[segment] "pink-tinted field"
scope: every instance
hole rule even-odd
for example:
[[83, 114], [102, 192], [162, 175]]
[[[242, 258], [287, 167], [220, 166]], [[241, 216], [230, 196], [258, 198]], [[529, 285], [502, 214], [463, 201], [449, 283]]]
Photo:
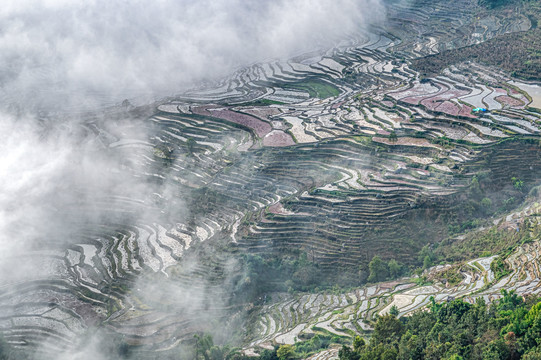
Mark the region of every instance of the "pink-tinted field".
[[270, 121], [272, 116], [280, 114], [281, 112], [279, 109], [271, 107], [252, 107], [250, 108], [242, 108], [242, 112], [252, 115], [261, 119]]
[[439, 87], [437, 92], [433, 92], [421, 93], [414, 96], [409, 96], [401, 100], [405, 102], [413, 105], [417, 105], [426, 99], [427, 99], [438, 96], [446, 92], [447, 88], [443, 87]]
[[440, 112], [453, 116], [459, 116], [475, 117], [470, 114], [472, 108], [456, 104], [448, 100], [457, 98], [466, 95], [471, 92], [466, 90], [462, 90], [439, 82], [434, 84], [416, 84], [413, 88], [399, 92], [390, 95], [403, 102], [414, 105], [424, 105], [428, 110]]
[[457, 98], [464, 95], [469, 93], [466, 91], [455, 89], [451, 89], [442, 85], [439, 92], [432, 94], [428, 94], [411, 97], [403, 99], [403, 101], [413, 104], [417, 104], [421, 103], [423, 105], [427, 106], [426, 102], [433, 102], [437, 103], [443, 101]]
[[343, 101], [336, 103], [331, 106], [332, 109], [336, 109], [342, 106], [345, 102], [346, 101]]
[[211, 106], [207, 106], [203, 107], [196, 107], [192, 108], [192, 111], [197, 114], [202, 115], [209, 116], [217, 118], [222, 119], [235, 123], [248, 127], [254, 130], [258, 137], [262, 138], [272, 130], [271, 126], [267, 123], [252, 116], [232, 111], [228, 109], [223, 107]]
[[[510, 88], [508, 89], [509, 93], [510, 97], [511, 97], [521, 102], [521, 104], [519, 105], [510, 105], [512, 106], [523, 107], [529, 102], [528, 98], [524, 96], [524, 94], [512, 88]], [[499, 101], [497, 97], [496, 99], [498, 101]]]
[[428, 83], [420, 84], [422, 83], [417, 83], [410, 89], [400, 91], [387, 94], [397, 100], [400, 99], [403, 101], [410, 102], [405, 99], [416, 97], [420, 95], [435, 94], [442, 90], [436, 87], [435, 87]]
[[472, 112], [473, 108], [469, 106], [463, 105], [462, 106], [458, 115], [472, 118], [476, 118], [476, 116], [472, 114]]
[[436, 107], [436, 111], [445, 113], [453, 116], [457, 116], [459, 114], [460, 110], [457, 105], [449, 101], [445, 101], [441, 103], [440, 104], [440, 105]]
[[440, 89], [437, 93], [434, 93], [406, 98], [402, 100], [412, 104], [420, 104], [424, 106], [429, 110], [444, 113], [453, 116], [459, 116], [475, 117], [470, 114], [471, 108], [451, 102], [450, 99], [456, 99], [469, 93], [467, 90], [462, 90], [442, 84], [437, 83]]
[[268, 207], [269, 212], [273, 214], [283, 215], [287, 215], [288, 213], [283, 207], [283, 206], [280, 202], [276, 202], [278, 203], [272, 205]]
[[469, 92], [464, 90], [460, 90], [453, 88], [447, 88], [447, 90], [441, 92], [435, 95], [430, 95], [425, 97], [420, 103], [425, 106], [430, 110], [434, 110], [438, 107], [441, 102], [448, 100], [455, 99], [461, 96], [467, 95]]
[[290, 135], [280, 130], [274, 130], [266, 135], [263, 139], [263, 145], [270, 147], [280, 147], [294, 145], [295, 143]]
[[452, 103], [454, 102], [448, 101], [435, 100], [433, 101], [422, 102], [428, 109], [434, 111], [439, 112], [453, 116], [462, 116], [472, 118], [477, 118], [471, 113], [472, 107], [460, 104]]
[[521, 107], [525, 105], [521, 100], [520, 100], [506, 95], [502, 95], [497, 97], [494, 99], [503, 105], [507, 105], [511, 107]]

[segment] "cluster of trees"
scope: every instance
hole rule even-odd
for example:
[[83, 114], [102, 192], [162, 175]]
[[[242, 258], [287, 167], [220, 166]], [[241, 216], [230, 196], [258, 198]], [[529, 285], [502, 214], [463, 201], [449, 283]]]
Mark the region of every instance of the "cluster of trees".
[[500, 256], [495, 259], [494, 259], [490, 265], [490, 268], [493, 272], [496, 279], [499, 279], [511, 273], [511, 269], [509, 267], [504, 261], [501, 256]]
[[222, 346], [214, 345], [212, 338], [209, 334], [195, 335], [196, 342], [194, 348], [194, 353], [193, 358], [196, 360], [294, 360], [303, 359], [323, 349], [327, 349], [329, 345], [344, 343], [344, 339], [336, 336], [317, 334], [308, 340], [296, 343], [295, 345], [285, 345], [277, 346], [272, 350], [264, 350], [256, 357], [244, 355], [238, 348], [232, 348], [226, 345]]
[[[200, 335], [194, 335], [195, 341], [193, 360], [245, 360], [252, 359], [241, 352], [239, 348], [233, 348], [227, 345], [220, 346], [214, 344], [212, 336], [209, 334], [204, 334]], [[270, 358], [264, 360], [275, 360]]]
[[274, 351], [266, 350], [262, 352], [259, 358], [251, 358], [251, 360], [293, 360], [304, 359], [315, 353], [327, 348], [332, 344], [344, 344], [345, 338], [332, 335], [317, 334], [307, 340], [298, 342], [294, 345], [282, 345], [274, 349]]
[[[365, 280], [370, 283], [396, 279], [402, 276], [409, 275], [412, 269], [405, 266], [394, 259], [392, 259], [387, 262], [382, 259], [379, 255], [375, 255], [368, 265], [368, 276]], [[437, 255], [433, 252], [433, 247], [429, 245], [425, 245], [418, 254], [418, 269], [425, 269], [433, 265], [438, 259]]]
[[395, 279], [402, 275], [404, 275], [406, 270], [403, 265], [399, 264], [395, 259], [391, 259], [390, 261], [386, 262], [381, 259], [378, 255], [375, 255], [370, 262], [368, 266], [369, 270], [369, 274], [367, 280], [369, 282], [379, 282], [384, 281], [390, 279]]
[[430, 359], [463, 360], [467, 359], [476, 360], [515, 360], [520, 359], [541, 360], [541, 304], [536, 298], [524, 299], [512, 291], [502, 290], [503, 298], [489, 307], [481, 298], [473, 305], [460, 300], [455, 300], [439, 305], [432, 300], [430, 311], [420, 311], [409, 317], [398, 318], [392, 314], [378, 317], [373, 334], [368, 343], [358, 337], [353, 341], [353, 347], [343, 346], [339, 353], [340, 360], [419, 360]]

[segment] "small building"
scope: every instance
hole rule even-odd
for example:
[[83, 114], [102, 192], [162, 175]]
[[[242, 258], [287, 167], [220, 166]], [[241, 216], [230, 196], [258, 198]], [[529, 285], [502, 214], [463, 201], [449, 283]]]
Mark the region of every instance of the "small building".
[[474, 108], [472, 111], [475, 113], [483, 113], [487, 112], [487, 109], [485, 108]]

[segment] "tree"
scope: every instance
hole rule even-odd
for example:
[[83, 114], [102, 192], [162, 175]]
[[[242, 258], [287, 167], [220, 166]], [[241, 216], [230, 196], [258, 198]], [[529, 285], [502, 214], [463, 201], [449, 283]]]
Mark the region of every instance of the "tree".
[[483, 353], [483, 359], [490, 360], [508, 359], [510, 356], [510, 350], [502, 339], [498, 339], [490, 342]]
[[524, 360], [541, 360], [541, 350], [537, 349], [529, 352], [525, 354], [524, 355], [522, 358]]
[[388, 266], [389, 274], [392, 279], [398, 278], [400, 275], [402, 270], [400, 265], [395, 259], [391, 259], [388, 264]]
[[393, 347], [390, 347], [385, 350], [381, 356], [381, 360], [396, 360], [398, 355], [398, 351]]
[[291, 345], [286, 344], [279, 347], [277, 351], [277, 355], [280, 360], [292, 360], [294, 359], [298, 356], [295, 352], [295, 348]]
[[432, 266], [432, 261], [429, 255], [426, 255], [423, 260], [423, 269], [426, 269]]
[[396, 305], [393, 305], [389, 311], [389, 315], [390, 314], [394, 316], [398, 316], [399, 312], [398, 307], [397, 309]]
[[475, 197], [475, 198], [479, 198], [482, 195], [483, 191], [482, 191], [479, 179], [480, 178], [476, 175], [474, 175], [470, 181], [469, 192], [469, 194]]
[[[432, 249], [428, 243], [427, 245], [423, 246], [423, 247], [419, 253], [418, 258], [419, 263], [425, 263], [425, 261], [430, 263], [431, 265], [436, 259], [436, 257], [433, 250]], [[428, 256], [428, 261], [427, 259]]]
[[398, 359], [403, 360], [420, 360], [424, 358], [423, 355], [424, 345], [420, 336], [415, 335], [411, 334], [413, 333], [409, 330], [400, 338]]
[[378, 255], [375, 255], [372, 260], [369, 264], [369, 274], [368, 281], [371, 282], [377, 282], [385, 280], [388, 276], [388, 270], [387, 266]]
[[270, 350], [266, 349], [260, 354], [260, 360], [278, 360], [276, 347], [274, 350]]
[[339, 352], [338, 357], [339, 355], [339, 360], [359, 360], [360, 356], [356, 351], [350, 350], [352, 349], [345, 345], [343, 345]]
[[353, 342], [353, 347], [354, 351], [358, 353], [362, 351], [366, 345], [366, 343], [364, 339], [359, 336], [356, 336]]
[[525, 183], [521, 180], [515, 177], [512, 177], [511, 180], [515, 189], [519, 191], [522, 191], [524, 184]]
[[492, 205], [492, 200], [489, 198], [486, 197], [481, 200], [481, 205], [482, 209], [486, 212], [491, 209]]
[[388, 314], [378, 318], [375, 326], [374, 331], [372, 338], [375, 343], [384, 343], [389, 344], [393, 342], [398, 341], [402, 335], [403, 331], [403, 324], [394, 315]]
[[201, 335], [195, 333], [194, 337], [196, 341], [195, 348], [195, 359], [211, 360], [211, 349], [213, 346], [213, 340], [211, 335], [207, 334]]
[[523, 302], [522, 298], [517, 295], [515, 291], [516, 290], [512, 290], [508, 291], [502, 288], [501, 293], [503, 296], [500, 300], [497, 306], [497, 309], [501, 311], [510, 310], [515, 310], [518, 306], [522, 304]]
[[225, 356], [225, 354], [224, 354], [227, 350], [228, 349], [223, 349], [218, 346], [213, 346], [210, 350], [210, 359], [213, 360], [223, 360]]
[[359, 281], [361, 284], [366, 282], [368, 278], [369, 274], [368, 269], [366, 269], [366, 265], [364, 264], [359, 267], [358, 273], [358, 277]]

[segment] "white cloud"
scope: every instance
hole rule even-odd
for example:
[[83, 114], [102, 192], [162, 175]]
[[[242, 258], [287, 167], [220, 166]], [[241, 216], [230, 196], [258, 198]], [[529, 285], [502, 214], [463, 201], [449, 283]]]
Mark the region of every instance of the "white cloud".
[[[42, 108], [63, 110], [119, 101], [139, 94], [152, 95], [178, 92], [197, 82], [220, 77], [244, 65], [269, 58], [284, 57], [300, 51], [330, 46], [344, 35], [357, 31], [359, 27], [380, 18], [382, 7], [379, 0], [228, 0], [93, 1], [51, 0], [5, 0], [0, 8], [0, 144], [0, 279], [2, 285], [7, 279], [40, 277], [40, 271], [30, 263], [18, 264], [17, 254], [32, 249], [45, 249], [49, 240], [58, 244], [76, 240], [71, 237], [84, 225], [98, 224], [104, 208], [115, 209], [115, 194], [138, 200], [149, 198], [159, 185], [150, 184], [122, 169], [123, 154], [99, 146], [98, 136], [75, 119], [48, 119], [49, 123], [40, 122], [33, 116], [26, 117], [7, 115], [2, 108], [13, 104], [25, 114]], [[126, 125], [133, 133], [128, 136], [145, 140], [148, 134]], [[134, 172], [143, 173], [146, 169], [137, 168]]]
[[379, 0], [283, 0], [273, 1], [215, 0], [107, 1], [103, 0], [85, 1], [25, 1], [7, 0], [0, 9], [0, 64], [1, 101], [26, 106], [67, 104], [67, 99], [74, 105], [96, 101], [117, 100], [139, 94], [159, 94], [177, 92], [198, 81], [222, 76], [236, 68], [262, 59], [286, 56], [296, 51], [332, 45], [335, 40], [347, 33], [355, 32], [360, 26], [381, 19], [382, 7]]

